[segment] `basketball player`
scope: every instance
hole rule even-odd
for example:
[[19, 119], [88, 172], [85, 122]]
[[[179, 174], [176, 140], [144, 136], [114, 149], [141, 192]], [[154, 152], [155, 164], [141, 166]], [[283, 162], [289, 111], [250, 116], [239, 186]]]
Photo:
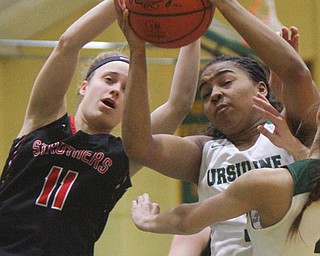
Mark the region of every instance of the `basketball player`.
[[[249, 170], [266, 167], [275, 168], [292, 163], [294, 159], [292, 155], [284, 149], [279, 148], [262, 135], [257, 128], [263, 126], [272, 132], [274, 128], [273, 124], [268, 123], [266, 118], [253, 108], [253, 97], [257, 100], [269, 96], [268, 80], [263, 68], [255, 61], [248, 58], [240, 57], [223, 56], [209, 62], [200, 75], [199, 88], [204, 104], [205, 112], [213, 127], [207, 131], [207, 136], [194, 136], [183, 138], [170, 135], [152, 135], [150, 125], [146, 70], [140, 69], [138, 74], [135, 69], [129, 69], [130, 79], [127, 84], [127, 90], [122, 127], [122, 132], [125, 149], [128, 155], [142, 164], [174, 178], [185, 180], [198, 184], [199, 190], [200, 202], [208, 198], [221, 193], [233, 182]], [[291, 132], [296, 135], [306, 146], [311, 145], [304, 135], [315, 134], [316, 128], [315, 116], [316, 110], [309, 111], [311, 106], [319, 101], [319, 93], [304, 62], [292, 47], [267, 26], [240, 5], [236, 0], [217, 0], [212, 3], [242, 36], [268, 67], [275, 72], [283, 82], [283, 104], [285, 108], [283, 115], [289, 126]], [[246, 218], [244, 214], [236, 218], [212, 224], [211, 243], [211, 254], [216, 256], [245, 255], [252, 255], [252, 246], [246, 230]], [[131, 60], [143, 67], [146, 58], [143, 53], [144, 45], [137, 43], [131, 33], [127, 23], [127, 12], [123, 2], [119, 12], [119, 21], [130, 45]], [[298, 130], [300, 124], [303, 119], [304, 125]]]
[[305, 256], [318, 255], [315, 250], [317, 242], [320, 236], [320, 121], [320, 108], [317, 115], [318, 129], [308, 159], [298, 161], [280, 168], [270, 168], [256, 169], [246, 173], [236, 180], [224, 191], [201, 202], [190, 204], [182, 204], [161, 214], [159, 205], [149, 201], [149, 194], [144, 194], [132, 202], [132, 218], [137, 227], [142, 230], [157, 233], [192, 234], [212, 224], [234, 218], [247, 213], [247, 225], [253, 248], [253, 255], [280, 256], [278, 255]]
[[[271, 142], [279, 147], [286, 147], [294, 157], [295, 160], [305, 159], [308, 154], [308, 149], [299, 143], [295, 137], [293, 137], [288, 127], [286, 122], [281, 115], [276, 112], [281, 110], [281, 108], [276, 109], [269, 105], [270, 106], [265, 105], [266, 109], [261, 108], [257, 109], [263, 115], [272, 122], [275, 126], [274, 132], [271, 132], [263, 126], [259, 126], [258, 129], [262, 134], [269, 138]], [[211, 232], [210, 227], [206, 227], [205, 229], [196, 234], [188, 235], [174, 235], [169, 250], [168, 256], [199, 256], [212, 255], [207, 250], [208, 246], [210, 249], [210, 236]], [[291, 27], [290, 30], [284, 26], [279, 33], [298, 53], [299, 51], [299, 30], [295, 27]], [[271, 71], [269, 81], [270, 89], [275, 97], [282, 102], [282, 82], [275, 73]], [[301, 148], [297, 151], [292, 151], [292, 149], [296, 149]], [[288, 144], [291, 140], [293, 143]], [[289, 36], [289, 32], [291, 32], [291, 36]]]
[[[83, 46], [95, 38], [114, 22], [116, 18], [113, 0], [106, 0], [97, 5], [79, 19], [66, 30], [38, 75], [33, 86], [23, 125], [17, 137], [14, 141], [1, 177], [0, 194], [0, 256], [16, 255], [32, 256], [65, 255], [72, 256], [93, 255], [94, 245], [102, 233], [111, 210], [117, 202], [131, 185], [130, 177], [142, 167], [129, 159], [124, 152], [121, 139], [110, 134], [115, 126], [121, 122], [126, 84], [128, 79], [129, 59], [118, 53], [103, 54], [98, 57], [89, 69], [85, 78], [81, 84], [79, 91], [82, 100], [74, 116], [68, 116], [65, 97], [77, 65], [80, 51]], [[152, 116], [152, 128], [154, 132], [173, 133], [178, 125], [191, 108], [195, 94], [199, 65], [200, 42], [198, 41], [181, 49], [170, 96], [168, 102], [155, 111]]]

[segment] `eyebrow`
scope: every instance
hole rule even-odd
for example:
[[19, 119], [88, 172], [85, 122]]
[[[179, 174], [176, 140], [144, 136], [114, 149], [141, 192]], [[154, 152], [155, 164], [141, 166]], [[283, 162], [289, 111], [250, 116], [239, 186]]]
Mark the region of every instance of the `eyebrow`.
[[116, 75], [120, 73], [117, 71], [113, 71], [107, 70], [102, 73], [107, 74], [111, 74]]
[[234, 70], [230, 69], [223, 69], [221, 70], [220, 70], [216, 73], [214, 74], [213, 78], [216, 78], [223, 75], [227, 73], [235, 73]]
[[226, 69], [219, 70], [219, 71], [209, 77], [209, 79], [201, 79], [200, 81], [198, 90], [200, 91], [203, 84], [202, 81], [206, 81], [205, 82], [210, 80], [215, 79], [228, 73], [232, 73], [235, 74], [235, 72], [231, 69], [226, 68]]
[[108, 70], [104, 70], [106, 71], [102, 71], [101, 75], [103, 76], [108, 75], [119, 76], [124, 75], [120, 72], [118, 71]]

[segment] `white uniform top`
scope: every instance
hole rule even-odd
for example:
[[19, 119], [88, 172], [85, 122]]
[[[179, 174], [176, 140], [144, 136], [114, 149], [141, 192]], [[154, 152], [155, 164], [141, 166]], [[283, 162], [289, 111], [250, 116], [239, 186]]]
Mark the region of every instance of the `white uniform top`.
[[[218, 194], [223, 191], [237, 178], [249, 170], [264, 167], [270, 167], [274, 168], [294, 162], [294, 158], [284, 150], [274, 145], [264, 136], [260, 135], [255, 144], [249, 149], [240, 152], [231, 142], [226, 139], [211, 140], [205, 144], [202, 155], [202, 161], [199, 176], [198, 188], [199, 200], [201, 201]], [[251, 243], [246, 231], [246, 216], [244, 215], [233, 219], [217, 223], [211, 226], [212, 231], [211, 236], [211, 255], [218, 256], [234, 256], [232, 255], [243, 256], [252, 255]], [[274, 129], [273, 124], [264, 124], [270, 130]]]
[[[312, 169], [304, 168], [310, 161], [320, 166], [320, 160], [310, 159], [312, 160], [302, 160], [288, 166], [288, 168], [294, 179], [294, 195], [291, 206], [284, 218], [276, 224], [266, 228], [253, 227], [253, 225], [249, 216], [247, 226], [253, 245], [253, 255], [258, 256], [262, 255], [267, 256], [305, 256], [320, 255], [319, 241], [320, 237], [320, 201], [311, 204], [304, 212], [302, 220], [300, 224], [298, 233], [293, 239], [288, 239], [288, 232], [293, 222], [303, 207], [309, 196], [309, 191], [310, 185], [307, 184], [319, 175], [319, 171], [312, 172]], [[315, 246], [318, 241], [318, 246]]]

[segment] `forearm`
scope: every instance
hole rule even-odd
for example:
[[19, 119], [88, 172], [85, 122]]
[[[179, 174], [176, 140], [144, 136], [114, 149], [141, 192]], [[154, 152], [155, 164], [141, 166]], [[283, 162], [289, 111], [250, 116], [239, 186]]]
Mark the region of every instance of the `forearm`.
[[76, 49], [80, 50], [85, 44], [93, 40], [111, 25], [116, 19], [116, 13], [114, 5], [114, 0], [105, 0], [100, 3], [94, 7], [86, 13], [75, 22], [66, 30], [62, 36], [65, 42], [67, 39], [70, 47]]
[[[94, 7], [72, 24], [63, 34], [60, 38], [58, 44], [55, 48], [39, 74], [35, 84], [43, 88], [44, 85], [49, 87], [50, 92], [56, 89], [56, 93], [59, 95], [64, 95], [69, 86], [70, 83], [77, 66], [79, 57], [80, 51], [84, 45], [92, 40], [105, 30], [108, 26], [114, 22], [116, 18], [116, 14], [113, 0], [106, 0]], [[54, 97], [50, 97], [54, 99], [59, 97], [58, 96]]]
[[268, 66], [282, 78], [288, 77], [291, 72], [303, 72], [306, 67], [303, 61], [292, 47], [284, 40], [280, 37], [268, 26], [248, 11], [235, 0], [214, 0], [213, 2], [223, 15], [228, 21], [246, 41], [249, 45], [265, 63]]
[[177, 128], [187, 114], [191, 111], [195, 98], [200, 67], [200, 39], [191, 44], [181, 48], [179, 54], [174, 73], [169, 97], [167, 102], [156, 109], [152, 113], [152, 134], [161, 133], [167, 133], [171, 134], [175, 132]]
[[194, 234], [200, 231], [202, 229], [194, 226], [187, 223], [188, 215], [188, 211], [192, 209], [192, 204], [182, 204], [168, 211], [155, 215], [145, 215], [134, 221], [137, 227], [141, 230], [154, 233], [169, 234], [174, 234], [185, 235]]
[[[246, 193], [251, 194], [254, 183], [251, 181], [257, 177], [255, 176], [248, 176], [253, 177], [252, 180], [246, 181], [241, 175], [240, 181], [235, 182], [225, 191], [204, 201], [190, 204], [182, 204], [163, 213], [160, 213], [159, 205], [150, 201], [148, 193], [140, 196], [132, 202], [131, 215], [133, 221], [138, 228], [142, 230], [157, 233], [177, 234], [184, 235], [197, 233], [212, 224], [218, 222], [239, 216], [255, 208], [256, 205], [253, 196], [248, 197]], [[250, 185], [250, 190], [245, 186]], [[257, 175], [254, 171], [252, 175]], [[244, 191], [245, 193], [238, 193]]]
[[197, 86], [200, 68], [200, 39], [189, 45], [185, 46], [180, 49], [179, 55], [175, 70], [171, 88], [170, 95], [168, 101], [170, 104], [174, 104], [178, 112], [182, 112], [186, 114], [191, 110], [195, 97]]
[[122, 124], [122, 137], [127, 155], [134, 158], [139, 157], [143, 154], [148, 151], [149, 144], [151, 137], [151, 122], [149, 105], [148, 94], [147, 74], [146, 53], [145, 47], [142, 49], [130, 49], [130, 67], [126, 89], [126, 93]]

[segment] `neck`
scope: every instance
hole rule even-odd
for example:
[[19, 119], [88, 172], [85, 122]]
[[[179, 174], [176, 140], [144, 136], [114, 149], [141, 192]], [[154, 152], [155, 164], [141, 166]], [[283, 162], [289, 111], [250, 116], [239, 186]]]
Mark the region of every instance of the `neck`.
[[109, 129], [101, 129], [101, 127], [96, 124], [95, 125], [92, 121], [91, 123], [85, 118], [81, 115], [76, 115], [75, 118], [75, 125], [76, 131], [78, 131], [80, 130], [86, 133], [91, 135], [96, 134], [108, 134], [112, 131]]
[[253, 146], [257, 140], [260, 134], [257, 129], [258, 125], [262, 125], [264, 124], [264, 120], [262, 123], [260, 119], [260, 121], [251, 126], [247, 129], [240, 133], [227, 135], [227, 138], [240, 150], [245, 150]]

